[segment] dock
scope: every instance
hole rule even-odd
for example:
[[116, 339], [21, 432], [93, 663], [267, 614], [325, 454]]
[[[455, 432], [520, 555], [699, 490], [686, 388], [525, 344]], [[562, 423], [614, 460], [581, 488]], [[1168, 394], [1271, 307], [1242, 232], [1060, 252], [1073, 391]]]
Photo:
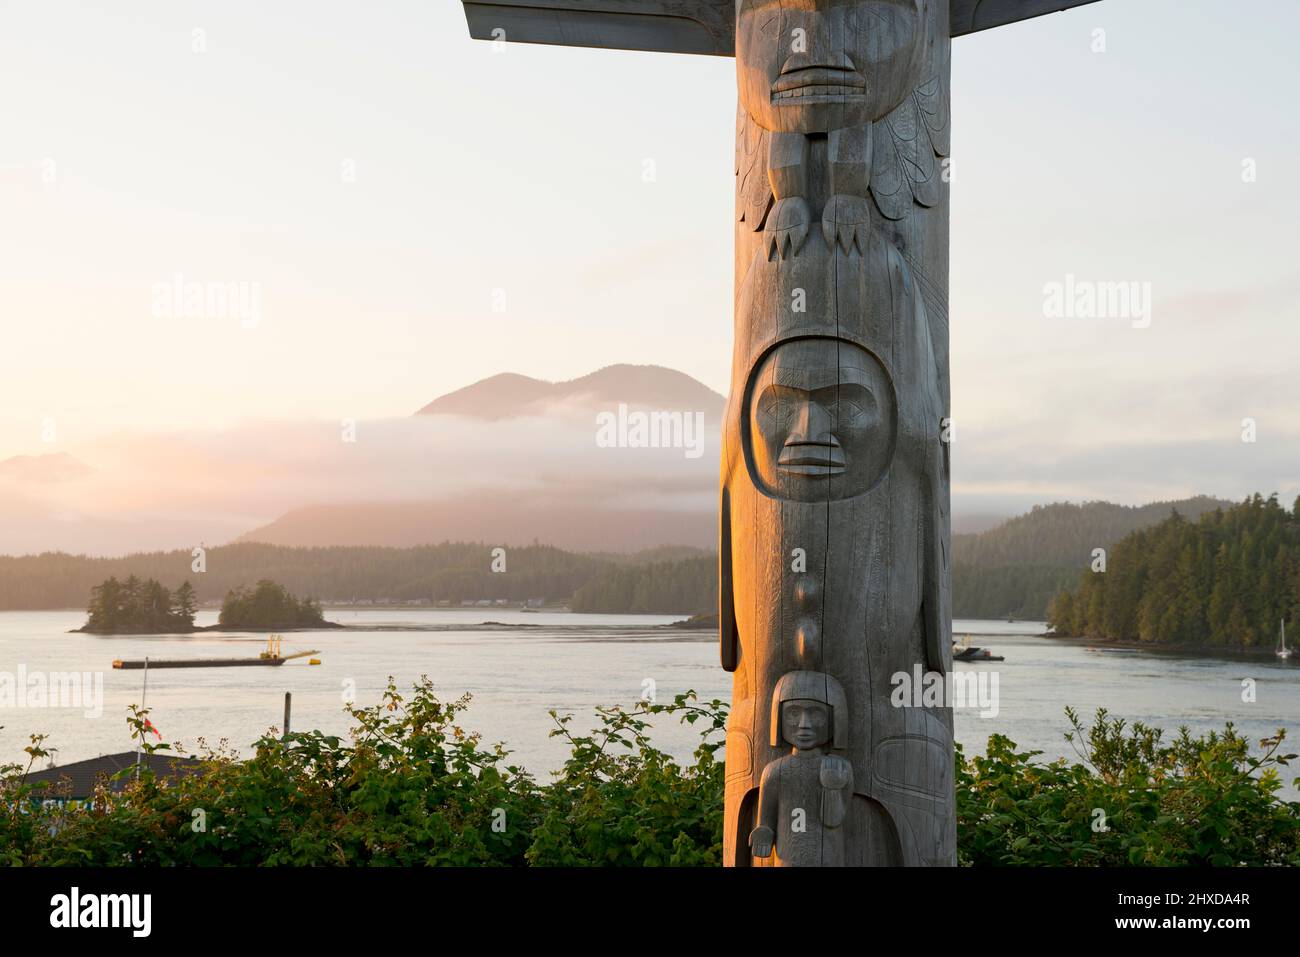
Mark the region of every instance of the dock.
[[[313, 649], [286, 655], [282, 653], [281, 636], [273, 635], [268, 639], [267, 648], [256, 657], [246, 658], [207, 658], [173, 659], [113, 660], [112, 667], [119, 670], [136, 670], [166, 668], [193, 668], [259, 666], [281, 666], [287, 661], [320, 653], [319, 650]], [[319, 664], [314, 658], [311, 664]]]

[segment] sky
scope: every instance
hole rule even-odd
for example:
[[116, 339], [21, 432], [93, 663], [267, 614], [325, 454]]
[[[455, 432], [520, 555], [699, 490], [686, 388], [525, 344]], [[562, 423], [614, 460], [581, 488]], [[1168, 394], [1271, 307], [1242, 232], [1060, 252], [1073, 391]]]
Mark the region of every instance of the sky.
[[[100, 466], [143, 444], [156, 447], [134, 478], [145, 489], [168, 481], [167, 448], [198, 443], [255, 461], [270, 432], [405, 416], [438, 395], [504, 370], [560, 381], [618, 362], [665, 364], [725, 393], [731, 359], [734, 76], [732, 59], [471, 42], [459, 2], [136, 2], [129, 5], [11, 0], [0, 6], [0, 321], [0, 458], [66, 451]], [[1300, 493], [1300, 280], [1295, 223], [1300, 220], [1299, 4], [1286, 0], [1232, 6], [1219, 0], [1104, 0], [1090, 6], [954, 41], [951, 317], [955, 512], [1014, 511], [1061, 498], [1140, 502], [1192, 494]], [[1133, 283], [1150, 293], [1149, 321], [1048, 318], [1044, 286], [1068, 281]], [[228, 305], [191, 316], [170, 290], [188, 282], [230, 293]], [[1254, 420], [1255, 442], [1242, 442], [1243, 419]]]

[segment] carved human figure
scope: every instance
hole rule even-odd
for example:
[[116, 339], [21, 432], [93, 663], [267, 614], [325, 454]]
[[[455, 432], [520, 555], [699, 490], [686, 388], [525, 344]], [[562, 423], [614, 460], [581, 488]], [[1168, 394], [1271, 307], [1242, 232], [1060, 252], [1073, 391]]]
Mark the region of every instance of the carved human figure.
[[842, 750], [847, 746], [848, 723], [846, 698], [836, 679], [818, 672], [800, 671], [785, 674], [772, 693], [772, 746], [790, 745], [790, 753], [765, 765], [758, 798], [757, 823], [750, 835], [752, 857], [771, 860], [773, 866], [843, 866], [846, 862], [844, 825], [853, 792], [853, 769], [848, 759], [827, 751], [831, 748]]

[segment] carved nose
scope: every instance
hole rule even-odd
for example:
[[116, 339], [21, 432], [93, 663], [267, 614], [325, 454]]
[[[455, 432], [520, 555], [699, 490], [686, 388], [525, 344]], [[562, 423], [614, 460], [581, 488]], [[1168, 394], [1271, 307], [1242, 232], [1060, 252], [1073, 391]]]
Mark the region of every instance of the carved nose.
[[832, 433], [833, 420], [831, 416], [821, 404], [810, 401], [802, 404], [796, 418], [786, 444], [811, 444], [838, 445], [837, 441]]

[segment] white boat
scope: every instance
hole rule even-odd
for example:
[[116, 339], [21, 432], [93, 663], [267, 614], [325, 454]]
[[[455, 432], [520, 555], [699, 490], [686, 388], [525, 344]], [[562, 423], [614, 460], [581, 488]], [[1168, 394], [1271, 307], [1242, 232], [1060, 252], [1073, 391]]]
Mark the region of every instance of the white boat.
[[1291, 655], [1291, 651], [1286, 647], [1285, 624], [1284, 620], [1281, 620], [1279, 645], [1275, 653], [1279, 659], [1288, 659]]

